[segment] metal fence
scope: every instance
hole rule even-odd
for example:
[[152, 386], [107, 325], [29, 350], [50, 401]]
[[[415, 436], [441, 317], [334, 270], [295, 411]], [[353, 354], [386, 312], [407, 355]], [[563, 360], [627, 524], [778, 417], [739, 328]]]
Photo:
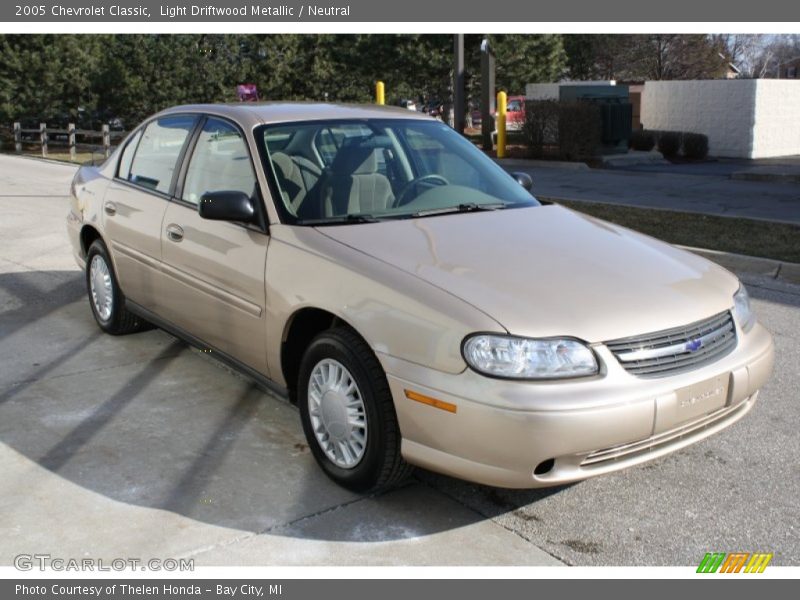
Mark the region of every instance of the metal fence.
[[[40, 146], [42, 158], [47, 158], [51, 146], [68, 149], [71, 161], [76, 161], [78, 152], [82, 150], [93, 153], [100, 152], [106, 158], [110, 155], [113, 145], [112, 141], [119, 141], [128, 133], [123, 131], [111, 131], [108, 124], [103, 124], [100, 131], [81, 129], [77, 129], [74, 123], [69, 123], [66, 129], [48, 128], [47, 123], [40, 123], [39, 128], [23, 128], [21, 122], [14, 122], [13, 127], [14, 142], [16, 153], [22, 154], [24, 145]], [[92, 142], [99, 139], [99, 143]]]

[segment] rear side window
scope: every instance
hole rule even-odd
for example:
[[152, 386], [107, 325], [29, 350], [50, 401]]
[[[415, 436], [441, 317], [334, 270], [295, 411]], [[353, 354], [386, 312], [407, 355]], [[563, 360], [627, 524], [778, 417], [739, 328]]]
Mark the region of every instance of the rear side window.
[[169, 192], [173, 176], [179, 156], [185, 142], [194, 125], [196, 118], [192, 116], [168, 116], [153, 121], [145, 128], [133, 158], [127, 179], [133, 183], [165, 194]]
[[240, 191], [251, 197], [255, 196], [256, 180], [246, 143], [240, 131], [229, 123], [215, 118], [209, 118], [204, 125], [195, 145], [186, 175], [183, 191], [182, 199], [193, 204], [198, 204], [204, 193], [219, 191]]
[[118, 176], [123, 179], [129, 179], [133, 157], [142, 134], [141, 129], [134, 134], [124, 149], [119, 163]]

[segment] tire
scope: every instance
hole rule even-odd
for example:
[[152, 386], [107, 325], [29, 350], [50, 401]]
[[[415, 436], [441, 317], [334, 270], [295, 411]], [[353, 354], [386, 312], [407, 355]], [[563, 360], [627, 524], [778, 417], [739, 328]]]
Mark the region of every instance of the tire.
[[[341, 486], [360, 493], [373, 493], [394, 487], [408, 477], [414, 468], [404, 461], [400, 453], [401, 437], [393, 401], [385, 375], [376, 357], [367, 344], [350, 329], [340, 327], [323, 332], [312, 341], [302, 358], [297, 386], [298, 402], [302, 424], [312, 454], [326, 475]], [[346, 373], [340, 373], [340, 387], [332, 389], [326, 376], [334, 378], [340, 366]], [[361, 425], [342, 425], [341, 417], [346, 414]], [[350, 381], [356, 386], [347, 397], [342, 391]], [[347, 440], [339, 444], [334, 442], [336, 434]], [[341, 448], [350, 443], [349, 457]], [[326, 448], [319, 435], [328, 439]]]
[[[105, 332], [112, 335], [122, 335], [148, 329], [153, 326], [128, 310], [125, 305], [125, 298], [121, 290], [105, 244], [100, 240], [95, 240], [91, 245], [87, 253], [85, 276], [88, 299], [94, 317], [99, 327]], [[93, 265], [100, 271], [93, 288]]]

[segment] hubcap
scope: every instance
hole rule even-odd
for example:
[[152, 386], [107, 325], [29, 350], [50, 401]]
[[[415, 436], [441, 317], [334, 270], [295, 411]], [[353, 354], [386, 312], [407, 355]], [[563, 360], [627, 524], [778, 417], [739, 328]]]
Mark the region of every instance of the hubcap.
[[91, 297], [95, 311], [102, 321], [106, 321], [110, 319], [113, 308], [113, 285], [109, 269], [104, 259], [99, 255], [95, 255], [92, 259], [90, 266], [90, 274], [89, 278]]
[[310, 375], [308, 393], [308, 405], [311, 424], [318, 443], [329, 459], [338, 467], [350, 469], [358, 465], [362, 458], [366, 449], [367, 437], [367, 427], [365, 407], [360, 391], [351, 373], [338, 361], [331, 359], [324, 359], [315, 366]]

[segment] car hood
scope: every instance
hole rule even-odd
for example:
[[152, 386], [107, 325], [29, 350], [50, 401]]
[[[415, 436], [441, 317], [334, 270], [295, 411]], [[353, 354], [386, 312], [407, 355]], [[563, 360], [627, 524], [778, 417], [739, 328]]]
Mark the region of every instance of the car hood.
[[649, 237], [557, 205], [491, 211], [318, 228], [321, 233], [341, 243], [409, 273], [460, 298], [494, 319], [512, 334], [531, 337], [571, 336], [593, 343], [685, 325], [731, 308], [738, 281], [729, 272], [702, 258]]

